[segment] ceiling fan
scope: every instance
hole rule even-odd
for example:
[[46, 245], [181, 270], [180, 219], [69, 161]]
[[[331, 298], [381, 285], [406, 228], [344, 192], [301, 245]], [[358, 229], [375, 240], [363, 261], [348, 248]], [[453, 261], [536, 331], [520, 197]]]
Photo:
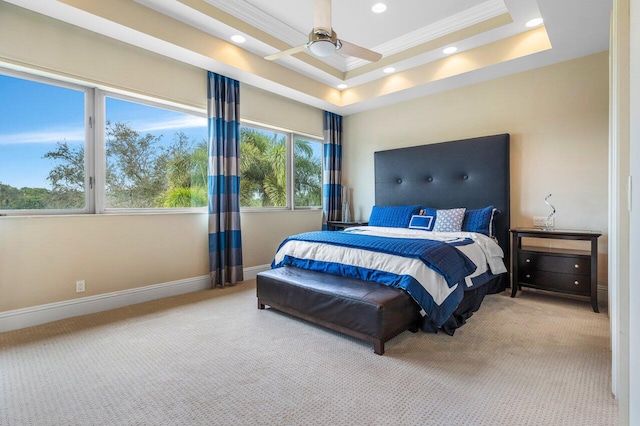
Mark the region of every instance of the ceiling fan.
[[331, 0], [314, 0], [314, 27], [309, 35], [309, 40], [306, 44], [276, 53], [265, 57], [268, 60], [274, 60], [289, 55], [301, 52], [307, 49], [316, 56], [321, 57], [326, 57], [336, 52], [346, 55], [352, 56], [370, 61], [375, 62], [381, 59], [383, 55], [337, 38], [337, 34], [333, 30], [331, 26]]

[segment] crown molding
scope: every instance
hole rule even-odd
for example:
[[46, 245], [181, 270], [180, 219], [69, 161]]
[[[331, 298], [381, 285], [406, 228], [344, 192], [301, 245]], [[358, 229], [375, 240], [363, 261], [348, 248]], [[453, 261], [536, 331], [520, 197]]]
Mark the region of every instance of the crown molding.
[[[372, 49], [386, 56], [397, 53], [461, 29], [509, 12], [502, 0], [488, 0], [484, 2], [422, 28], [389, 41]], [[277, 38], [291, 46], [298, 46], [307, 42], [309, 35], [303, 33], [251, 4], [245, 0], [238, 0], [231, 2], [223, 0], [203, 0], [211, 5], [237, 17], [248, 24]], [[326, 58], [318, 58], [338, 70], [345, 72], [367, 64], [366, 60], [338, 55], [333, 55]]]
[[[377, 46], [371, 49], [387, 56], [403, 51], [446, 35], [462, 29], [479, 23], [509, 12], [502, 0], [489, 0], [480, 4], [453, 15], [449, 16], [434, 23]], [[346, 59], [346, 70], [349, 71], [364, 65], [369, 62], [362, 59], [351, 57]]]

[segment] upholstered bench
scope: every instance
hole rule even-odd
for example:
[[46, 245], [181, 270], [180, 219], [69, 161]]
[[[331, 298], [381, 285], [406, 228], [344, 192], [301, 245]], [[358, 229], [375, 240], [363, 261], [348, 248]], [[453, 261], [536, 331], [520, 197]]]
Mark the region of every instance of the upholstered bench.
[[266, 305], [275, 309], [365, 341], [373, 344], [375, 353], [380, 355], [384, 353], [384, 343], [406, 330], [417, 331], [420, 318], [419, 307], [409, 295], [403, 290], [386, 286], [382, 284], [337, 276], [290, 267], [283, 267], [259, 273], [257, 277], [257, 287], [258, 309], [264, 309]]

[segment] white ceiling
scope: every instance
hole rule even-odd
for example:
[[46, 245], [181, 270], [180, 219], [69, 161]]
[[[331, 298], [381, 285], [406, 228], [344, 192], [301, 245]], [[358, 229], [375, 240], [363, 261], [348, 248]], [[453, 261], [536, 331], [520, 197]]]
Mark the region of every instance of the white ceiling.
[[[383, 54], [383, 59], [375, 64], [337, 54], [321, 59], [302, 53], [270, 63], [261, 57], [292, 47], [304, 44], [313, 25], [313, 0], [111, 0], [106, 3], [96, 0], [5, 0], [12, 3], [140, 47], [227, 75], [245, 82], [315, 106], [345, 115], [518, 72], [607, 50], [609, 46], [609, 15], [613, 0], [381, 0], [389, 6], [383, 14], [372, 13], [371, 6], [379, 0], [334, 0], [332, 7], [332, 25], [339, 38]], [[546, 31], [551, 47], [527, 54], [488, 61], [442, 77], [422, 78], [433, 65], [449, 59], [441, 49], [454, 44], [460, 59], [477, 57], [503, 41], [516, 40], [531, 31], [524, 23], [537, 16], [545, 19], [540, 31]], [[207, 53], [184, 41], [184, 35], [195, 29], [216, 42], [229, 42], [230, 35], [241, 34], [248, 38], [245, 44], [228, 47], [244, 51], [243, 61], [232, 60], [217, 53]], [[391, 88], [391, 77], [381, 71], [390, 65], [397, 70], [393, 74], [404, 81], [397, 89]], [[175, 23], [176, 31], [165, 31], [142, 23], [147, 19], [151, 22]], [[341, 93], [336, 87], [341, 82], [350, 88]], [[120, 13], [104, 9], [107, 4]], [[131, 21], [128, 10], [138, 19]]]

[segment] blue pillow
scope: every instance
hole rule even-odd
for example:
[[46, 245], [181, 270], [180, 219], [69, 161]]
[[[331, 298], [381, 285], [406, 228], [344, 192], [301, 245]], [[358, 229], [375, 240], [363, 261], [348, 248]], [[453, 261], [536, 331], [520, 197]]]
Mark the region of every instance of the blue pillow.
[[409, 225], [409, 228], [414, 229], [419, 229], [427, 231], [432, 231], [434, 227], [435, 221], [435, 215], [431, 216], [423, 215], [412, 215]]
[[474, 232], [481, 233], [488, 236], [493, 236], [493, 218], [496, 210], [492, 205], [485, 208], [474, 210], [466, 210], [462, 226], [462, 231], [469, 232]]
[[420, 206], [373, 206], [368, 225], [371, 226], [390, 227], [401, 228], [408, 228], [411, 217], [419, 210]]

